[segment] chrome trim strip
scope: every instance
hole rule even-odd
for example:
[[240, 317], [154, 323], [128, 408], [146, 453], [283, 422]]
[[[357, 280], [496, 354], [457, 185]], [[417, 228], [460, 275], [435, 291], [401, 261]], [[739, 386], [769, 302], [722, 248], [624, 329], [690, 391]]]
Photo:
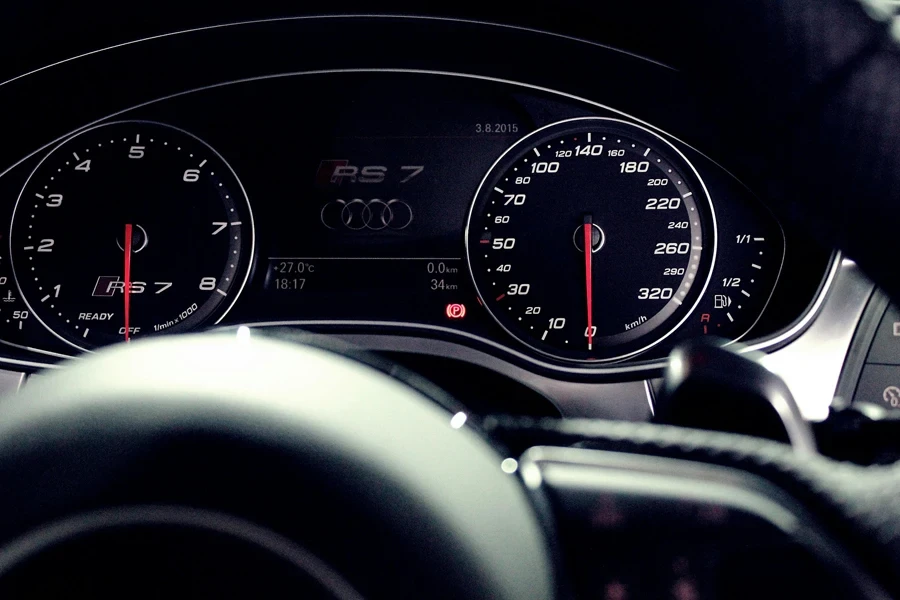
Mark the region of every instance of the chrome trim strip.
[[[0, 343], [7, 346], [24, 350], [31, 352], [62, 359], [72, 358], [71, 356], [51, 351], [13, 343], [4, 340], [0, 340]], [[7, 359], [0, 358], [0, 363], [4, 362]]]
[[789, 344], [761, 358], [761, 363], [784, 379], [791, 391], [804, 418], [811, 421], [821, 421], [827, 418], [837, 389], [838, 381], [856, 329], [875, 286], [861, 271], [852, 260], [842, 258], [837, 269], [832, 272], [833, 284], [828, 289], [828, 293], [822, 295], [810, 315], [808, 328]]

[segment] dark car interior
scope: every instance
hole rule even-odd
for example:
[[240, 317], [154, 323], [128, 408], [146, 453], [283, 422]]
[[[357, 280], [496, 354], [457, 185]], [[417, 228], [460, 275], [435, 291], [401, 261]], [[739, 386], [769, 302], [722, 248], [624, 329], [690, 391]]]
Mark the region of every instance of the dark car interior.
[[21, 3], [0, 8], [0, 222], [0, 411], [0, 598], [87, 597], [695, 600], [900, 597], [900, 319], [896, 232], [900, 226], [900, 3], [892, 0], [752, 0], [619, 3], [558, 1], [438, 7], [400, 2], [378, 5]]

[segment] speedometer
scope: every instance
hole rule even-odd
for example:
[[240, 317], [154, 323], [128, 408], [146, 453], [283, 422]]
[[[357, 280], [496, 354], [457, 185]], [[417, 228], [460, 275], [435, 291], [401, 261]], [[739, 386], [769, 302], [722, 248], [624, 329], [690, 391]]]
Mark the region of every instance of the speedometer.
[[716, 251], [715, 217], [710, 197], [697, 171], [675, 146], [646, 128], [609, 118], [579, 118], [556, 123], [536, 130], [505, 151], [482, 181], [471, 208], [465, 236], [470, 270], [481, 301], [495, 319], [509, 333], [537, 351], [560, 359], [580, 361], [610, 361], [632, 356], [662, 341], [688, 317], [708, 283]]

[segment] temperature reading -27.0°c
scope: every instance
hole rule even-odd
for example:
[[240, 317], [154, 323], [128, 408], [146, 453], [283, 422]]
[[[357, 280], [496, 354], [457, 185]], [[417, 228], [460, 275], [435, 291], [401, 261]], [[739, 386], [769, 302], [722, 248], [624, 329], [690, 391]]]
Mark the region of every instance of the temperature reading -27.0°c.
[[252, 214], [243, 188], [223, 158], [201, 140], [179, 129], [157, 123], [130, 121], [97, 126], [69, 138], [48, 155], [32, 173], [16, 204], [10, 236], [10, 249], [17, 282], [28, 308], [50, 331], [72, 346], [84, 349], [151, 334], [185, 331], [220, 319], [235, 302], [247, 278], [254, 242]]
[[715, 255], [716, 237], [715, 217], [707, 191], [695, 169], [671, 143], [643, 127], [613, 119], [580, 118], [549, 125], [523, 138], [498, 160], [482, 182], [470, 212], [466, 240], [469, 262], [475, 285], [484, 304], [502, 328], [535, 350], [561, 359], [583, 361], [610, 361], [634, 355], [664, 339], [690, 314], [708, 281]]

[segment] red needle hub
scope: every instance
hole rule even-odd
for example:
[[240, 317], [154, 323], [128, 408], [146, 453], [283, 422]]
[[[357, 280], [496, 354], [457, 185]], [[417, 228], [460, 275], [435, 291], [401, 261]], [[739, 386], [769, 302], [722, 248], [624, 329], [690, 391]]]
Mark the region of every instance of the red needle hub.
[[130, 301], [131, 279], [132, 232], [133, 228], [132, 224], [126, 224], [123, 247], [124, 249], [124, 287], [123, 291], [124, 299], [124, 338], [126, 342], [130, 341]]
[[591, 215], [585, 215], [583, 224], [584, 244], [585, 266], [586, 295], [587, 315], [587, 332], [588, 350], [592, 350], [593, 335], [592, 310], [592, 241], [593, 227]]

